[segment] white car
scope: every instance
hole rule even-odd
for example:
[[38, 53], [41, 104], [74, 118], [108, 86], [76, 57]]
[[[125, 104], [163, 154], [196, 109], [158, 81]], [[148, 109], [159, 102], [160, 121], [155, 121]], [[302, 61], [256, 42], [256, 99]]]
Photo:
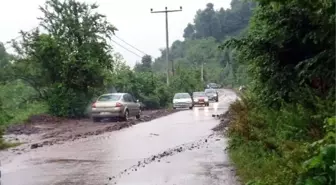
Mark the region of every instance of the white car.
[[173, 102], [173, 109], [180, 108], [187, 108], [192, 109], [193, 107], [193, 102], [192, 97], [188, 94], [190, 93], [177, 93], [174, 95]]

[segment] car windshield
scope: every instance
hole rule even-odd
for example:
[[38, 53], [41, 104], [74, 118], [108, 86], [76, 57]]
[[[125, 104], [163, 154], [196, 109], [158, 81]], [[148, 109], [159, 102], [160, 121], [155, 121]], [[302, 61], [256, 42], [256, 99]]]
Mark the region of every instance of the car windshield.
[[111, 94], [107, 95], [103, 95], [99, 97], [97, 101], [103, 102], [106, 101], [116, 101], [120, 99], [121, 97], [121, 95]]
[[213, 89], [206, 89], [205, 92], [206, 94], [210, 93], [214, 93], [217, 92]]
[[179, 99], [190, 98], [190, 95], [187, 93], [177, 93], [179, 94], [175, 94], [174, 99]]
[[193, 95], [193, 97], [198, 97], [205, 96], [205, 93], [203, 92], [194, 92]]

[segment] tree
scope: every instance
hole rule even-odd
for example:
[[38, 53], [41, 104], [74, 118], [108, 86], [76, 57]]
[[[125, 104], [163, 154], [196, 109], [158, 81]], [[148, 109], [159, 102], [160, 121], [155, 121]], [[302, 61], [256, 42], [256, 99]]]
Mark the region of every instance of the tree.
[[148, 72], [152, 70], [152, 57], [149, 55], [144, 55], [141, 60], [141, 63], [136, 63], [135, 67], [134, 68], [135, 71], [138, 72]]
[[[187, 66], [200, 68], [199, 67], [202, 62], [206, 62], [207, 64], [206, 70], [207, 74], [206, 79], [214, 81], [219, 81], [219, 83], [226, 83], [225, 79], [228, 77], [224, 75], [223, 71], [228, 61], [227, 56], [226, 59], [224, 54], [231, 55], [231, 48], [227, 49], [227, 52], [218, 51], [217, 47], [224, 40], [233, 36], [237, 37], [244, 33], [253, 10], [256, 3], [242, 0], [233, 0], [231, 9], [224, 10], [224, 8], [220, 8], [218, 11], [214, 9], [214, 4], [208, 3], [204, 9], [197, 11], [194, 19], [194, 23], [189, 23], [184, 30], [183, 36], [186, 40], [182, 41], [176, 40], [178, 41], [173, 42], [170, 48], [169, 57], [178, 67], [183, 68]], [[161, 72], [166, 72], [167, 65], [165, 59], [166, 50], [164, 48], [161, 52], [161, 56], [154, 60], [153, 67], [154, 71]], [[237, 66], [233, 66], [233, 73], [237, 72]], [[237, 61], [233, 65], [240, 65]], [[233, 83], [238, 83], [238, 81], [234, 79]], [[244, 72], [244, 69], [239, 71]], [[237, 76], [234, 73], [233, 76]]]
[[[83, 116], [87, 105], [94, 95], [96, 91], [104, 86], [105, 71], [112, 69], [113, 62], [113, 58], [111, 54], [112, 49], [107, 43], [107, 39], [111, 37], [117, 29], [105, 20], [105, 16], [94, 12], [99, 7], [95, 4], [90, 4], [82, 3], [72, 0], [62, 2], [58, 0], [48, 0], [45, 4], [45, 6], [40, 8], [44, 16], [40, 18], [42, 27], [47, 31], [47, 34], [40, 34], [38, 30], [32, 33], [28, 33], [22, 32], [23, 40], [22, 44], [16, 44], [16, 48], [21, 57], [17, 62], [16, 75], [23, 73], [19, 77], [31, 82], [30, 84], [39, 92], [42, 87], [46, 87], [46, 93], [42, 96], [47, 99], [51, 113], [58, 116], [76, 117]], [[32, 70], [29, 75], [23, 70], [25, 66]]]
[[189, 22], [187, 26], [184, 30], [184, 32], [183, 36], [185, 39], [190, 38], [188, 39], [193, 39], [195, 33], [195, 29], [194, 25], [193, 25], [190, 23]]
[[151, 68], [152, 62], [152, 57], [149, 55], [144, 55], [141, 60], [142, 65], [147, 68]]

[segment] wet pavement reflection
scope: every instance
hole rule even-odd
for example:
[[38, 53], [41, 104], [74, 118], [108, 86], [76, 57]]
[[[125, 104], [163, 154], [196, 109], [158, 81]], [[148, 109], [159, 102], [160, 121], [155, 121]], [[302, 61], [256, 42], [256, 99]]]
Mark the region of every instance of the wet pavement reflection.
[[[2, 185], [64, 185], [71, 184], [86, 185], [109, 184], [207, 184], [232, 184], [236, 182], [224, 150], [226, 143], [225, 139], [215, 135], [211, 129], [219, 123], [211, 114], [222, 114], [236, 97], [231, 90], [220, 90], [219, 103], [211, 103], [209, 107], [196, 107], [192, 110], [185, 110], [122, 130], [72, 141], [64, 144], [45, 147], [30, 151], [7, 161], [2, 161], [1, 171], [2, 175], [1, 179]], [[145, 165], [136, 165], [144, 159], [161, 153], [167, 151], [167, 155], [154, 160]], [[182, 148], [199, 140], [206, 141], [182, 151]], [[169, 153], [170, 149], [177, 148], [176, 152]]]

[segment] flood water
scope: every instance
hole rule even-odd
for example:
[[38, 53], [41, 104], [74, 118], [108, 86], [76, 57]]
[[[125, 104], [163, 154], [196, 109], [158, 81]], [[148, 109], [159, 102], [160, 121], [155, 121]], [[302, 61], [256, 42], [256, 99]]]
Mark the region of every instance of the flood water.
[[[231, 90], [220, 90], [220, 99], [218, 103], [211, 103], [209, 107], [196, 107], [192, 110], [182, 111], [128, 128], [117, 131], [68, 142], [64, 144], [42, 147], [22, 154], [2, 162], [1, 170], [2, 174], [1, 185], [62, 185], [73, 184], [78, 185], [121, 184], [125, 185], [136, 184], [169, 184], [173, 185], [192, 184], [192, 185], [211, 184], [231, 185], [236, 183], [227, 155], [224, 150], [227, 142], [225, 138], [215, 135], [211, 129], [220, 122], [211, 115], [223, 113], [228, 107], [230, 103], [236, 99], [236, 95]], [[167, 150], [205, 139], [209, 141], [192, 150], [188, 150], [164, 157], [159, 161], [154, 161], [144, 167], [141, 166], [135, 170], [125, 172], [125, 170], [139, 163], [139, 161]]]

